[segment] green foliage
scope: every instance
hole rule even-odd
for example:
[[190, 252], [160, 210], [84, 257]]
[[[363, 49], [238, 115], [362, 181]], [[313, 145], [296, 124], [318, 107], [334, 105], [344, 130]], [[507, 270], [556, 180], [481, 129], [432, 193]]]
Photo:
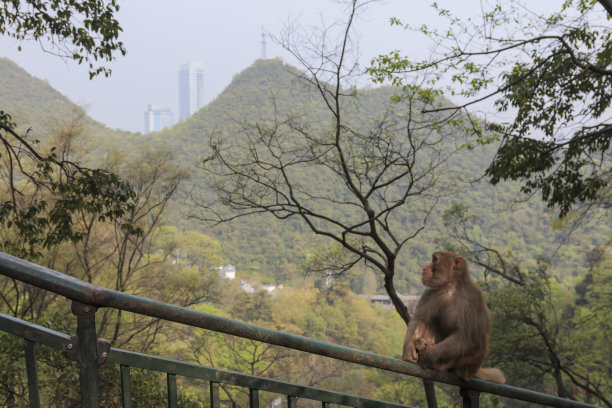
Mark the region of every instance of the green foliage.
[[[612, 135], [612, 126], [608, 123], [595, 124], [609, 107], [612, 100], [612, 70], [606, 68], [612, 65], [612, 33], [608, 30], [590, 24], [585, 15], [564, 30], [545, 54], [540, 47], [532, 47], [530, 63], [517, 62], [512, 69], [504, 74], [505, 87], [496, 105], [501, 112], [511, 107], [517, 110], [514, 122], [507, 126], [493, 128], [505, 134], [512, 134], [502, 144], [494, 161], [487, 171], [493, 184], [503, 179], [526, 179], [523, 191], [528, 194], [541, 189], [543, 198], [552, 207], [559, 207], [561, 217], [568, 212], [575, 201], [584, 202], [594, 201], [610, 181], [604, 175], [610, 170], [609, 163], [598, 161], [597, 156], [609, 152]], [[586, 118], [592, 123], [577, 130], [568, 138], [559, 133], [561, 128]], [[549, 20], [543, 32], [557, 31], [560, 22], [568, 18], [559, 14], [556, 19]], [[542, 132], [548, 139], [544, 141], [531, 140], [525, 137]], [[590, 7], [585, 7], [581, 13], [587, 13]], [[541, 37], [533, 40], [546, 40], [551, 38]], [[596, 168], [603, 165], [605, 169], [601, 171]]]
[[[4, 198], [0, 203], [0, 225], [9, 229], [15, 227], [14, 231], [2, 240], [0, 248], [18, 255], [34, 258], [41, 256], [40, 248], [48, 249], [65, 241], [77, 242], [85, 236], [74, 228], [73, 214], [80, 211], [97, 217], [100, 221], [118, 219], [132, 208], [133, 192], [129, 186], [114, 174], [102, 169], [90, 169], [68, 159], [62, 150], [58, 151], [53, 146], [47, 155], [40, 151], [37, 140], [30, 138], [29, 131], [20, 134], [9, 113], [0, 110], [0, 138], [3, 148], [0, 154], [0, 168], [6, 184], [0, 187]], [[96, 0], [79, 2], [59, 0], [41, 2], [28, 0], [23, 2], [3, 1], [0, 10], [0, 34], [8, 35], [20, 41], [25, 40], [48, 41], [54, 51], [80, 63], [84, 61], [89, 64], [90, 77], [103, 73], [108, 76], [111, 71], [97, 64], [98, 60], [111, 61], [115, 52], [126, 53], [122, 43], [116, 40], [121, 29], [113, 14], [120, 8], [115, 1]], [[127, 222], [120, 226], [131, 234], [138, 234], [139, 230]], [[8, 93], [16, 85], [12, 84], [4, 90]], [[13, 73], [15, 68], [8, 63]]]
[[85, 61], [89, 66], [90, 78], [102, 73], [109, 77], [111, 70], [97, 64], [97, 60], [112, 61], [116, 52], [125, 55], [126, 51], [122, 42], [118, 41], [119, 34], [122, 30], [114, 15], [119, 11], [118, 1], [92, 0], [84, 1], [62, 0], [40, 1], [35, 0], [17, 1], [4, 0], [0, 9], [0, 34], [7, 35], [19, 41], [25, 40], [48, 41], [53, 51], [64, 57], [73, 59], [80, 64]]
[[[131, 200], [135, 197], [131, 187], [116, 175], [103, 169], [90, 169], [79, 165], [63, 155], [59, 156], [54, 147], [49, 154], [42, 154], [37, 146], [38, 141], [28, 140], [28, 135], [22, 136], [17, 133], [9, 115], [0, 110], [0, 137], [3, 142], [4, 153], [0, 154], [0, 168], [5, 177], [6, 184], [0, 187], [6, 197], [0, 204], [0, 225], [10, 228], [15, 226], [15, 235], [0, 242], [0, 248], [15, 254], [32, 258], [41, 256], [40, 248], [48, 249], [65, 241], [77, 242], [83, 238], [84, 234], [74, 228], [73, 214], [80, 211], [94, 216], [101, 221], [118, 219], [134, 207]], [[139, 230], [126, 221], [121, 227], [133, 234], [138, 234]]]
[[[612, 125], [604, 115], [612, 100], [612, 33], [605, 23], [600, 23], [606, 14], [595, 1], [586, 2], [567, 0], [561, 10], [547, 17], [530, 13], [517, 1], [493, 3], [484, 11], [480, 20], [461, 19], [434, 3], [433, 7], [447, 24], [444, 30], [431, 29], [424, 25], [415, 29], [395, 18], [391, 24], [419, 32], [428, 37], [437, 48], [430, 60], [415, 61], [394, 51], [375, 58], [368, 70], [375, 82], [389, 81], [423, 101], [426, 110], [449, 114], [448, 119], [461, 110], [468, 114], [467, 108], [489, 98], [493, 99], [498, 112], [512, 112], [512, 121], [506, 124], [488, 123], [486, 133], [478, 126], [464, 128], [479, 143], [489, 143], [501, 139], [501, 144], [493, 161], [486, 171], [492, 183], [496, 184], [503, 180], [519, 180], [523, 183], [521, 190], [528, 195], [538, 190], [549, 207], [558, 209], [560, 217], [566, 215], [575, 204], [595, 202], [610, 185], [610, 141], [612, 137]], [[433, 100], [431, 95], [460, 95], [469, 101], [459, 106], [429, 105]]]
[[507, 284], [494, 280], [487, 284], [487, 299], [492, 312], [493, 326], [489, 364], [501, 367], [509, 382], [517, 386], [538, 389], [564, 397], [582, 397], [583, 392], [574, 393], [573, 389], [583, 390], [592, 403], [597, 401], [609, 407], [612, 385], [606, 373], [610, 363], [610, 351], [609, 338], [612, 328], [608, 322], [612, 319], [612, 309], [600, 302], [610, 304], [610, 262], [606, 259], [595, 269], [591, 268], [576, 289], [582, 296], [574, 303], [570, 292], [548, 277], [549, 264], [542, 262], [536, 268], [525, 273], [525, 281], [523, 285]]

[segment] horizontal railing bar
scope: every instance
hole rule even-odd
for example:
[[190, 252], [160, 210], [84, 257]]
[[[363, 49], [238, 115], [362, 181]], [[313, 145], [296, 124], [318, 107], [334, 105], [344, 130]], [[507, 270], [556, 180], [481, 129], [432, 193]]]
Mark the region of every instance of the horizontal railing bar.
[[[325, 401], [347, 406], [358, 407], [387, 408], [403, 408], [407, 406], [362, 397], [269, 379], [199, 365], [115, 348], [111, 348], [106, 361], [117, 365], [160, 372], [208, 381], [223, 383], [280, 394], [298, 396], [302, 398], [318, 401]], [[40, 343], [50, 347], [65, 350], [68, 343], [69, 337], [59, 332], [0, 313], [0, 328], [5, 329], [8, 333], [20, 336], [25, 333], [38, 339]]]
[[406, 406], [388, 402], [369, 399], [361, 397], [275, 380], [207, 367], [175, 360], [118, 349], [111, 348], [108, 358], [108, 362], [127, 365], [131, 367], [155, 371], [172, 373], [186, 377], [216, 382], [280, 394], [293, 395], [310, 400], [331, 402], [336, 404], [354, 407], [402, 408]]
[[59, 350], [65, 351], [70, 343], [70, 336], [20, 319], [4, 314], [0, 313], [0, 330], [4, 331], [8, 333], [31, 341], [40, 344]]
[[100, 307], [109, 307], [237, 336], [368, 366], [467, 388], [520, 400], [556, 407], [593, 407], [592, 405], [506, 385], [497, 384], [475, 379], [466, 382], [449, 373], [421, 369], [416, 365], [404, 361], [304, 337], [201, 312], [96, 286], [16, 257], [0, 252], [0, 273], [7, 276], [62, 295], [70, 299]]

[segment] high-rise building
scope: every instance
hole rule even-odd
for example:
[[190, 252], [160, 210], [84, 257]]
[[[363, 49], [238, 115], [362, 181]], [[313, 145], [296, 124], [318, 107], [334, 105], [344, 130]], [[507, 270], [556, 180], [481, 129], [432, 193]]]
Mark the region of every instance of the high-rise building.
[[203, 64], [200, 62], [192, 62], [190, 63], [181, 65], [179, 71], [179, 114], [180, 120], [184, 120], [189, 116], [198, 111], [203, 105]]
[[155, 105], [149, 104], [147, 110], [144, 115], [144, 124], [145, 134], [159, 131], [165, 128], [168, 128], [172, 126], [174, 122], [174, 118], [173, 114], [170, 109], [161, 107]]

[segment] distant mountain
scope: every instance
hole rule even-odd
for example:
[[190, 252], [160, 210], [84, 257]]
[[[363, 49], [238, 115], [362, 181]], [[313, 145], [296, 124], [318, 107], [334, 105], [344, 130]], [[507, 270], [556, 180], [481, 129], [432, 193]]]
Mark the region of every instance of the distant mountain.
[[51, 87], [48, 83], [30, 75], [16, 64], [7, 58], [0, 58], [0, 109], [11, 113], [15, 121], [35, 127], [42, 127], [44, 119], [56, 116], [66, 117], [70, 115], [74, 105], [64, 96]]
[[[25, 130], [31, 128], [34, 136], [44, 139], [49, 134], [57, 119], [68, 120], [81, 108], [49, 85], [48, 83], [29, 74], [15, 63], [5, 57], [0, 57], [0, 109], [12, 115], [13, 121], [17, 123], [19, 129]], [[85, 115], [84, 120], [90, 131], [97, 134], [111, 130], [104, 125]]]
[[[317, 238], [299, 221], [279, 222], [266, 216], [243, 218], [236, 222], [211, 229], [196, 220], [187, 218], [188, 214], [196, 214], [193, 198], [211, 194], [208, 188], [210, 181], [197, 169], [201, 160], [209, 154], [209, 136], [214, 135], [231, 135], [238, 131], [240, 121], [254, 121], [270, 119], [277, 115], [280, 119], [288, 112], [302, 113], [314, 131], [323, 129], [330, 115], [319, 101], [318, 96], [298, 75], [298, 70], [278, 60], [257, 60], [254, 64], [235, 76], [230, 84], [216, 99], [192, 116], [170, 128], [148, 135], [114, 131], [87, 117], [87, 123], [98, 147], [97, 155], [116, 148], [128, 157], [144, 145], [155, 149], [164, 148], [175, 152], [177, 163], [191, 172], [192, 176], [177, 199], [167, 222], [184, 229], [198, 229], [220, 241], [227, 261], [237, 266], [237, 275], [254, 275], [264, 280], [283, 282], [297, 277], [307, 251], [313, 251], [326, 242]], [[505, 184], [494, 188], [480, 181], [440, 204], [440, 211], [446, 210], [451, 203], [464, 202], [480, 217], [473, 230], [491, 245], [511, 251], [521, 260], [533, 266], [537, 255], [552, 255], [558, 246], [562, 234], [549, 228], [550, 219], [537, 199], [521, 205], [511, 205], [519, 195], [517, 185]], [[7, 59], [0, 59], [0, 109], [13, 113], [17, 121], [37, 129], [45, 127], [45, 121], [54, 117], [69, 118], [75, 106], [46, 83], [31, 76]], [[398, 267], [398, 289], [405, 294], [419, 286], [418, 272], [437, 246], [436, 239], [446, 236], [440, 216], [433, 216], [427, 230], [408, 245]], [[574, 234], [573, 243], [555, 255], [553, 260], [560, 276], [576, 275], [582, 267], [586, 249], [595, 242], [602, 232], [593, 230], [588, 235]], [[449, 170], [469, 180], [481, 176], [494, 151], [490, 147], [477, 152], [465, 150], [448, 163]], [[349, 107], [349, 116], [366, 119], [381, 113], [393, 92], [392, 88], [377, 88], [361, 91], [361, 97]], [[354, 291], [372, 291], [372, 274], [362, 267], [350, 278]], [[400, 221], [408, 228], [411, 221], [407, 218]], [[322, 182], [322, 188], [334, 188]], [[317, 174], [308, 174], [316, 179]]]

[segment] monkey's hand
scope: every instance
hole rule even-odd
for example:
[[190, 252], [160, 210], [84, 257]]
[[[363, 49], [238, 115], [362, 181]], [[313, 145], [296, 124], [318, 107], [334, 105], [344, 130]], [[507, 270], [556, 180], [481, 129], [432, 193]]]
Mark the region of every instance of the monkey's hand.
[[414, 348], [416, 349], [417, 353], [420, 353], [428, 347], [433, 345], [434, 341], [430, 339], [420, 338], [414, 340]]
[[402, 360], [414, 363], [416, 363], [418, 358], [418, 353], [413, 342], [406, 342], [404, 345], [403, 351]]
[[425, 369], [429, 369], [434, 368], [435, 356], [433, 350], [433, 348], [424, 348], [419, 352], [418, 357], [417, 363], [421, 368]]
[[449, 361], [445, 362], [441, 361], [440, 352], [438, 346], [430, 347], [425, 349], [419, 353], [419, 357], [417, 363], [421, 368], [426, 369], [432, 369], [440, 371], [448, 371], [454, 367], [454, 361]]

